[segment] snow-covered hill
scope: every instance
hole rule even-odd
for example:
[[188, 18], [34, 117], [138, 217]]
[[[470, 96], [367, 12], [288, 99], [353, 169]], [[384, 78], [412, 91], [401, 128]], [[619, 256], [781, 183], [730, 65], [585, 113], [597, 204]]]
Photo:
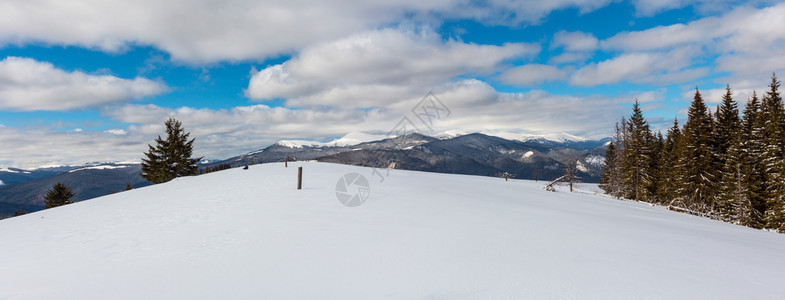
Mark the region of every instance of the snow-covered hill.
[[[161, 299], [424, 299], [565, 299], [770, 299], [785, 296], [785, 236], [668, 211], [663, 208], [617, 200], [598, 195], [543, 191], [541, 182], [396, 170], [383, 170], [323, 163], [272, 164], [252, 165], [249, 170], [232, 169], [146, 187], [0, 221], [0, 298]], [[336, 187], [346, 173], [359, 173], [369, 182], [367, 203], [355, 208], [344, 207], [336, 198]], [[304, 167], [304, 190], [295, 190], [298, 164]], [[358, 191], [351, 185], [348, 194]]]

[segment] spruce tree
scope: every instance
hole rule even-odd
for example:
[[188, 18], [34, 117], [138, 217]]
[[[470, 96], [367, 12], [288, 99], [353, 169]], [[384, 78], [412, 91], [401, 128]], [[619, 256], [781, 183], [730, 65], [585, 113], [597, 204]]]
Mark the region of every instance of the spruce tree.
[[606, 193], [615, 197], [620, 198], [622, 194], [621, 195], [620, 173], [616, 150], [616, 147], [612, 140], [608, 145], [605, 155], [605, 160], [602, 171], [599, 186]]
[[782, 151], [785, 146], [785, 110], [781, 96], [778, 90], [781, 83], [777, 80], [776, 75], [772, 75], [771, 82], [769, 86], [769, 90], [764, 97], [761, 109], [761, 116], [763, 123], [763, 127], [766, 147], [764, 152], [763, 161], [765, 172], [766, 191], [767, 205], [765, 219], [766, 219], [766, 228], [782, 231], [785, 231], [785, 196], [785, 153]]
[[648, 201], [651, 196], [649, 192], [649, 188], [652, 183], [653, 178], [651, 170], [651, 161], [652, 157], [651, 144], [652, 135], [646, 120], [644, 118], [637, 99], [636, 98], [633, 108], [633, 112], [627, 123], [627, 134], [624, 139], [624, 148], [622, 151], [622, 180], [626, 193], [626, 197], [638, 201]]
[[757, 94], [754, 91], [751, 98], [748, 102], [744, 110], [744, 115], [741, 125], [741, 142], [740, 149], [743, 149], [743, 170], [752, 208], [750, 219], [742, 224], [748, 226], [756, 228], [761, 228], [766, 224], [764, 219], [766, 208], [766, 195], [765, 168], [763, 164], [763, 160], [765, 154], [766, 142], [764, 130], [764, 122], [761, 117], [760, 104]]
[[142, 171], [141, 176], [145, 179], [155, 184], [169, 181], [177, 177], [195, 175], [197, 174], [198, 168], [197, 163], [203, 158], [191, 158], [195, 139], [188, 140], [190, 133], [185, 132], [180, 121], [170, 117], [165, 123], [167, 136], [165, 140], [159, 135], [155, 140], [156, 146], [148, 145], [149, 151], [145, 153], [146, 158], [142, 158]]
[[677, 146], [681, 137], [681, 131], [677, 119], [674, 117], [674, 124], [668, 131], [660, 152], [658, 165], [659, 167], [656, 195], [658, 202], [662, 204], [667, 204], [676, 197], [676, 191], [678, 187], [677, 166], [678, 157]]
[[[738, 105], [733, 99], [731, 90], [728, 84], [721, 103], [717, 108], [714, 132], [715, 145], [714, 152], [717, 165], [720, 168], [717, 173], [720, 180], [719, 184], [719, 192], [716, 198], [717, 218], [739, 224], [739, 218], [749, 218], [750, 206], [747, 188], [741, 164], [743, 160], [741, 147], [740, 121], [738, 113]], [[738, 206], [744, 204], [744, 216], [736, 215], [739, 211]]]
[[711, 214], [714, 210], [714, 198], [718, 179], [716, 160], [714, 149], [714, 140], [712, 136], [713, 128], [713, 121], [700, 93], [696, 88], [694, 99], [688, 111], [688, 119], [683, 129], [682, 136], [682, 146], [680, 150], [679, 164], [680, 186], [678, 191], [679, 197], [687, 208], [698, 212]]
[[752, 206], [749, 188], [747, 184], [747, 179], [748, 175], [744, 171], [744, 164], [748, 160], [748, 156], [744, 151], [744, 137], [741, 130], [737, 129], [734, 133], [729, 147], [721, 158], [723, 162], [721, 173], [721, 179], [719, 183], [719, 192], [717, 196], [717, 202], [718, 216], [721, 220], [738, 224], [746, 224], [751, 222]]
[[648, 191], [647, 193], [650, 197], [649, 202], [657, 203], [661, 201], [657, 198], [657, 194], [662, 176], [662, 169], [660, 163], [660, 156], [663, 149], [665, 141], [661, 132], [656, 132], [658, 133], [650, 136], [649, 146], [651, 155], [649, 168], [652, 180], [648, 187]]
[[716, 140], [716, 154], [719, 160], [720, 165], [724, 165], [724, 158], [738, 132], [740, 122], [738, 106], [737, 102], [733, 100], [732, 93], [729, 84], [726, 88], [726, 92], [723, 97], [721, 105], [718, 106], [718, 110], [716, 114], [715, 138]]
[[73, 203], [72, 199], [75, 195], [70, 187], [60, 182], [58, 182], [50, 189], [44, 197], [45, 201], [45, 207], [46, 209]]

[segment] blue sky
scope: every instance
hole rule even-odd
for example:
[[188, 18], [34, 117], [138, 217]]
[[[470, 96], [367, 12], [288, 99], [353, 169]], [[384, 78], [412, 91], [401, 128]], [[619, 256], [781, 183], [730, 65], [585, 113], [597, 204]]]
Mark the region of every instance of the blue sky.
[[453, 113], [435, 124], [428, 134], [438, 134], [445, 131], [482, 132], [509, 138], [568, 134], [586, 138], [608, 137], [616, 120], [629, 112], [632, 101], [639, 98], [654, 129], [666, 129], [675, 117], [682, 119], [696, 86], [709, 102], [718, 102], [726, 84], [730, 84], [742, 104], [754, 90], [764, 90], [771, 74], [785, 68], [785, 4], [772, 1], [590, 1], [580, 0], [538, 1], [406, 1], [278, 1], [124, 1], [108, 0], [40, 1], [8, 1], [0, 15], [0, 167], [31, 167], [102, 161], [138, 161], [169, 115], [178, 118], [197, 140], [196, 155], [223, 158], [262, 148], [280, 139], [332, 140], [350, 132], [387, 133], [431, 90]]

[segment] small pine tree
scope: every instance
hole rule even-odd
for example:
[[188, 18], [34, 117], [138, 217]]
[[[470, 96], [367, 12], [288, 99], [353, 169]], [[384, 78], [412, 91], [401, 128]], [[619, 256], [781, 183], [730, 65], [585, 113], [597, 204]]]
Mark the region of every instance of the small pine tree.
[[599, 183], [599, 187], [608, 194], [618, 198], [621, 198], [621, 191], [618, 174], [619, 172], [616, 157], [616, 148], [611, 140], [608, 146], [605, 155], [605, 160]]
[[601, 177], [600, 187], [607, 193], [619, 199], [625, 196], [622, 174], [622, 153], [624, 141], [624, 136], [626, 136], [626, 121], [623, 117], [621, 121], [616, 123], [614, 136], [612, 141], [608, 144], [608, 148], [606, 151], [605, 160]]
[[155, 139], [156, 147], [148, 145], [149, 151], [143, 154], [147, 157], [142, 159], [142, 171], [141, 176], [145, 179], [155, 184], [169, 181], [177, 177], [195, 175], [199, 172], [197, 163], [203, 158], [192, 158], [193, 146], [195, 139], [188, 140], [190, 133], [186, 133], [182, 127], [182, 123], [174, 118], [169, 118], [165, 123], [167, 136], [166, 140], [162, 139], [160, 135]]
[[71, 188], [62, 183], [58, 182], [58, 183], [54, 185], [52, 189], [50, 189], [44, 197], [45, 201], [45, 207], [46, 209], [68, 204], [73, 203], [72, 199], [75, 195], [71, 189]]

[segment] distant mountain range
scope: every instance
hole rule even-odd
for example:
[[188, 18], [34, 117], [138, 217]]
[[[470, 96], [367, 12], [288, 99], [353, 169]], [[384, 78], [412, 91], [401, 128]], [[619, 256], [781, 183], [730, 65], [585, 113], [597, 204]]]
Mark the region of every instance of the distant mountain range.
[[[362, 133], [352, 133], [334, 141], [325, 143], [296, 140], [281, 141], [262, 149], [223, 160], [204, 162], [201, 169], [208, 167], [212, 169], [220, 165], [235, 167], [253, 164], [284, 161], [287, 157], [297, 160], [308, 160], [384, 168], [392, 168], [434, 172], [494, 176], [507, 172], [519, 179], [551, 180], [561, 175], [568, 161], [577, 160], [578, 173], [584, 182], [597, 182], [604, 162], [605, 146], [609, 139], [595, 140], [585, 140], [567, 135], [546, 138], [534, 136], [516, 136], [520, 139], [509, 139], [478, 133], [464, 134], [459, 131], [433, 137], [415, 133], [392, 138]], [[118, 163], [92, 163], [81, 166], [52, 167], [30, 170], [9, 168], [0, 170], [0, 217], [12, 215], [16, 210], [33, 211], [43, 209], [43, 196], [58, 181], [72, 187], [76, 195], [75, 200], [79, 201], [125, 190], [127, 183], [135, 188], [151, 184], [140, 178], [140, 164]]]
[[0, 185], [0, 217], [12, 215], [17, 209], [29, 212], [43, 209], [44, 201], [43, 197], [52, 186], [59, 182], [70, 186], [75, 194], [74, 200], [79, 201], [93, 198], [124, 190], [127, 184], [131, 184], [132, 188], [151, 185], [140, 176], [140, 164], [116, 163], [92, 163], [81, 166], [69, 166], [31, 170], [11, 169], [0, 169], [0, 180], [6, 184]]
[[587, 182], [597, 182], [604, 162], [605, 145], [609, 139], [576, 141], [571, 140], [553, 141], [542, 138], [536, 138], [525, 140], [512, 140], [476, 133], [441, 139], [420, 134], [413, 133], [403, 136], [343, 146], [330, 146], [317, 144], [280, 142], [263, 149], [221, 161], [213, 162], [207, 166], [229, 164], [233, 167], [258, 163], [279, 162], [288, 157], [299, 160], [308, 160], [384, 168], [390, 167], [393, 162], [393, 168], [412, 170], [447, 173], [495, 176], [503, 172], [507, 172], [520, 179], [530, 179], [551, 180], [561, 175], [568, 161], [575, 159], [581, 178]]

